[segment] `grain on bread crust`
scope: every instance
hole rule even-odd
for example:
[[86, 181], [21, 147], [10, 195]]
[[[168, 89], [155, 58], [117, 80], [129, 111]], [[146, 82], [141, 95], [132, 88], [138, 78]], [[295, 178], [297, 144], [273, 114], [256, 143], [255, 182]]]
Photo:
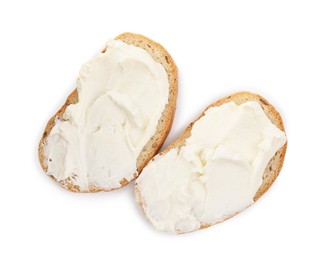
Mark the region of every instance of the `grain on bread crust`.
[[[227, 97], [223, 98], [212, 104], [207, 107], [200, 116], [187, 127], [181, 136], [169, 145], [166, 149], [162, 151], [159, 155], [163, 155], [173, 148], [180, 147], [184, 145], [186, 139], [190, 136], [192, 128], [195, 122], [205, 115], [205, 111], [212, 107], [219, 106], [232, 101], [239, 105], [249, 101], [254, 101], [258, 102], [266, 114], [273, 124], [277, 126], [280, 130], [285, 131], [282, 119], [278, 111], [264, 98], [260, 95], [248, 92], [239, 92], [234, 94]], [[287, 141], [276, 153], [270, 161], [265, 169], [262, 183], [260, 187], [254, 197], [254, 202], [256, 202], [271, 186], [279, 174], [283, 165], [284, 159], [286, 153], [287, 145]], [[141, 196], [141, 191], [136, 183], [135, 187], [136, 197], [139, 204], [144, 213], [144, 202]], [[225, 217], [223, 220], [210, 225], [208, 224], [202, 224], [200, 229], [206, 228], [224, 221], [234, 216], [240, 212], [236, 212], [236, 213]]]
[[[123, 33], [115, 38], [115, 40], [120, 40], [127, 44], [142, 48], [148, 52], [156, 62], [160, 63], [164, 68], [167, 74], [169, 85], [169, 92], [168, 101], [158, 123], [155, 133], [146, 144], [138, 156], [136, 164], [137, 170], [134, 174], [131, 180], [122, 179], [120, 182], [121, 186], [119, 188], [123, 187], [136, 178], [146, 164], [158, 151], [163, 144], [171, 128], [176, 107], [177, 88], [178, 84], [177, 68], [175, 63], [171, 56], [163, 46], [142, 35], [130, 33]], [[62, 116], [69, 105], [74, 104], [78, 102], [78, 93], [76, 88], [68, 97], [65, 103], [52, 118], [48, 121], [43, 134], [39, 143], [38, 150], [39, 161], [44, 172], [47, 172], [47, 158], [45, 157], [44, 150], [45, 142], [55, 124], [56, 119], [62, 120]], [[82, 192], [79, 186], [75, 185], [73, 179], [70, 177], [59, 182], [60, 185], [69, 190], [75, 192]], [[89, 186], [89, 190], [84, 192], [110, 191], [118, 188], [109, 189], [107, 190], [94, 186]], [[53, 179], [56, 180], [53, 176], [49, 176]], [[106, 52], [105, 48], [102, 52]]]
[[168, 103], [165, 108], [160, 119], [155, 133], [149, 141], [145, 146], [138, 157], [137, 166], [138, 172], [141, 172], [144, 167], [151, 158], [158, 152], [167, 136], [169, 132], [172, 125], [173, 120], [176, 107], [177, 87], [178, 82], [177, 75], [177, 68], [172, 58], [166, 50], [159, 44], [141, 35], [136, 35], [136, 38], [131, 36], [135, 34], [127, 33], [123, 33], [115, 38], [116, 40], [120, 40], [124, 42], [141, 48], [145, 50], [153, 57], [155, 61], [161, 64], [165, 69], [167, 73], [168, 79], [170, 85], [169, 90], [169, 94]]

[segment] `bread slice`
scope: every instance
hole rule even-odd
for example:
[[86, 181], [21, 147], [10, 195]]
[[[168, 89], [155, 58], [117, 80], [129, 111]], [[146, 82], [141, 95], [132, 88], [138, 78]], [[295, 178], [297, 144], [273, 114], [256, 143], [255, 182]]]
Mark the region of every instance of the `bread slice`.
[[[162, 156], [173, 148], [178, 148], [184, 145], [187, 138], [190, 137], [192, 128], [195, 122], [205, 115], [205, 111], [211, 107], [220, 106], [224, 104], [232, 101], [239, 105], [249, 101], [254, 101], [258, 102], [266, 114], [273, 124], [277, 126], [280, 130], [285, 131], [282, 119], [280, 115], [277, 111], [266, 99], [259, 95], [248, 92], [239, 92], [224, 98], [208, 106], [200, 116], [193, 122], [188, 126], [181, 136], [172, 143], [163, 151], [156, 156]], [[279, 174], [283, 165], [287, 147], [287, 141], [275, 154], [268, 164], [264, 171], [262, 183], [253, 199], [255, 203], [271, 186]], [[145, 202], [141, 194], [141, 191], [137, 182], [136, 182], [135, 186], [136, 198], [145, 215]], [[230, 218], [239, 213], [240, 212], [235, 213], [235, 214], [227, 216], [222, 220], [210, 225], [201, 225], [200, 229], [203, 229], [215, 224], [222, 222]], [[155, 158], [151, 159], [154, 160]]]
[[[138, 176], [138, 174], [152, 157], [157, 153], [165, 140], [170, 130], [172, 124], [176, 106], [178, 78], [176, 65], [173, 59], [163, 46], [148, 38], [139, 34], [127, 33], [123, 33], [115, 38], [115, 40], [119, 40], [129, 45], [133, 45], [143, 49], [149, 53], [155, 61], [161, 64], [164, 68], [167, 74], [169, 85], [168, 103], [167, 103], [163, 112], [159, 120], [154, 134], [143, 148], [138, 157], [136, 162], [137, 172], [134, 173], [132, 180], [121, 179], [119, 188], [123, 187]], [[78, 102], [78, 93], [76, 88], [68, 97], [65, 103], [58, 111], [48, 122], [39, 143], [38, 150], [39, 161], [44, 172], [47, 172], [47, 159], [44, 153], [45, 142], [55, 124], [55, 120], [61, 118], [66, 109], [70, 104], [74, 104]], [[74, 192], [81, 192], [80, 187], [76, 185], [74, 185], [70, 177], [59, 182], [62, 187]], [[108, 189], [103, 189], [99, 187], [91, 186], [88, 190], [83, 192], [88, 192], [109, 191], [118, 188]], [[106, 52], [105, 48], [102, 52]], [[52, 175], [51, 178], [55, 179]]]

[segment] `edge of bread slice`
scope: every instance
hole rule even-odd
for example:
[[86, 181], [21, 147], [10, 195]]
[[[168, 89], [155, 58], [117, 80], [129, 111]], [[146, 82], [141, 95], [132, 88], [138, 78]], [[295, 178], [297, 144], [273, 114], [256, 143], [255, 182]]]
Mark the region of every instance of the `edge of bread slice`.
[[[121, 186], [117, 188], [109, 189], [104, 189], [90, 185], [89, 190], [83, 192], [88, 192], [109, 191], [123, 187], [136, 178], [146, 164], [158, 151], [163, 144], [171, 128], [176, 108], [176, 103], [178, 83], [177, 67], [173, 59], [163, 46], [156, 42], [142, 35], [127, 32], [116, 37], [115, 40], [120, 40], [127, 44], [142, 48], [150, 54], [154, 60], [163, 66], [167, 74], [169, 85], [169, 89], [168, 102], [159, 120], [154, 134], [143, 148], [138, 157], [136, 162], [137, 172], [134, 173], [134, 177], [129, 181], [123, 178], [120, 182]], [[47, 173], [47, 158], [45, 157], [44, 150], [45, 142], [55, 124], [55, 120], [61, 118], [67, 107], [78, 102], [78, 93], [76, 88], [67, 98], [65, 103], [58, 111], [48, 122], [39, 143], [38, 150], [39, 161], [44, 172]], [[80, 187], [74, 184], [70, 178], [68, 178], [59, 182], [62, 187], [74, 192], [81, 192]], [[53, 176], [49, 176], [53, 179], [56, 180]], [[106, 52], [105, 48], [102, 52]]]
[[[282, 119], [278, 111], [264, 98], [260, 95], [248, 92], [239, 92], [234, 94], [227, 97], [223, 98], [208, 106], [199, 117], [188, 126], [180, 137], [173, 142], [164, 150], [159, 154], [159, 156], [164, 154], [173, 148], [180, 147], [184, 145], [186, 139], [190, 136], [192, 128], [195, 122], [205, 115], [205, 111], [212, 107], [218, 106], [232, 101], [239, 105], [249, 101], [254, 101], [258, 102], [266, 114], [273, 124], [277, 126], [280, 130], [285, 131]], [[275, 180], [278, 176], [281, 170], [283, 165], [287, 147], [287, 141], [275, 154], [268, 164], [264, 171], [262, 183], [260, 187], [254, 197], [254, 203], [271, 187]], [[137, 202], [138, 202], [143, 212], [144, 212], [144, 202], [141, 196], [141, 191], [136, 182], [135, 189]], [[242, 211], [240, 211], [223, 219], [223, 220], [210, 225], [202, 225], [200, 229], [206, 228], [224, 221], [234, 216]]]

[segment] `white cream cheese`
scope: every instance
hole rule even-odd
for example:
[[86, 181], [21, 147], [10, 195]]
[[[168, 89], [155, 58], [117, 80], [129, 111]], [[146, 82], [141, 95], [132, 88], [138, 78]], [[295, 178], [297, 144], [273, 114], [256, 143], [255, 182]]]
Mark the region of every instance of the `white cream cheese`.
[[286, 141], [285, 133], [273, 125], [257, 102], [248, 102], [238, 106], [233, 101], [220, 106], [208, 109], [203, 117], [198, 120], [193, 126], [190, 137], [185, 140], [185, 144], [181, 147], [172, 149], [162, 156], [156, 156], [143, 170], [136, 182], [142, 198], [142, 204], [147, 217], [157, 229], [174, 233], [182, 233], [197, 230], [203, 225], [214, 224], [221, 221], [226, 217], [234, 214], [244, 209], [253, 203], [253, 199], [262, 182], [262, 176], [267, 165], [278, 149], [282, 147]]
[[55, 125], [46, 141], [44, 150], [48, 165], [47, 173], [53, 176], [59, 181], [71, 178], [74, 185], [78, 185], [81, 191], [85, 191], [92, 187], [98, 187], [106, 190], [121, 187], [120, 183], [123, 179], [130, 180], [137, 174], [136, 161], [142, 149], [154, 134], [160, 117], [168, 101], [169, 87], [168, 78], [165, 70], [161, 64], [157, 62], [143, 49], [117, 41], [112, 40], [108, 42], [105, 53], [97, 54], [93, 59], [82, 66], [77, 84], [78, 92], [78, 103], [68, 106], [61, 120], [56, 120]]

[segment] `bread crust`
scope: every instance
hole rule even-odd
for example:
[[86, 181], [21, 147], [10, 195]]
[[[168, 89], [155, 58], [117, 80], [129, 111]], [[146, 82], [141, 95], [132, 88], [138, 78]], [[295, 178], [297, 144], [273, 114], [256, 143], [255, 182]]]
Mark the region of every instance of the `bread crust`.
[[[195, 122], [205, 115], [205, 111], [212, 107], [219, 106], [232, 101], [239, 105], [249, 101], [254, 101], [258, 102], [270, 120], [275, 125], [281, 130], [285, 132], [285, 130], [282, 119], [278, 111], [264, 98], [260, 95], [248, 92], [238, 92], [227, 97], [223, 98], [208, 106], [196, 120], [189, 124], [189, 125], [184, 131], [182, 135], [173, 142], [158, 155], [159, 156], [163, 155], [173, 148], [180, 147], [184, 145], [186, 139], [190, 136], [192, 128]], [[287, 147], [287, 141], [276, 153], [270, 161], [265, 169], [262, 183], [260, 187], [254, 197], [254, 202], [256, 202], [271, 186], [274, 182], [278, 176], [281, 170], [283, 165]], [[135, 189], [137, 201], [144, 213], [144, 201], [141, 195], [141, 191], [136, 182]], [[234, 214], [227, 216], [221, 221], [211, 224], [202, 224], [200, 229], [203, 229], [219, 223], [231, 218], [236, 215], [241, 211]]]
[[[160, 118], [154, 135], [150, 139], [140, 153], [136, 161], [137, 172], [134, 173], [133, 178], [129, 181], [123, 178], [120, 182], [120, 187], [109, 189], [105, 189], [94, 186], [89, 186], [88, 190], [81, 191], [79, 186], [75, 185], [73, 181], [70, 177], [64, 180], [58, 182], [53, 176], [49, 175], [52, 179], [57, 181], [62, 187], [74, 192], [88, 192], [111, 191], [122, 187], [126, 185], [136, 178], [146, 164], [158, 151], [163, 144], [171, 128], [176, 108], [176, 101], [178, 89], [178, 80], [177, 67], [172, 57], [162, 45], [142, 35], [128, 32], [115, 37], [115, 40], [120, 40], [127, 44], [142, 48], [148, 52], [156, 62], [159, 62], [164, 68], [168, 76], [169, 90], [168, 102]], [[45, 157], [44, 150], [46, 140], [55, 124], [55, 119], [61, 119], [67, 107], [72, 104], [76, 104], [78, 101], [78, 93], [76, 88], [67, 98], [65, 103], [48, 122], [39, 143], [38, 150], [38, 155], [41, 167], [46, 174], [47, 172], [47, 158]], [[104, 48], [102, 52], [107, 51]]]

